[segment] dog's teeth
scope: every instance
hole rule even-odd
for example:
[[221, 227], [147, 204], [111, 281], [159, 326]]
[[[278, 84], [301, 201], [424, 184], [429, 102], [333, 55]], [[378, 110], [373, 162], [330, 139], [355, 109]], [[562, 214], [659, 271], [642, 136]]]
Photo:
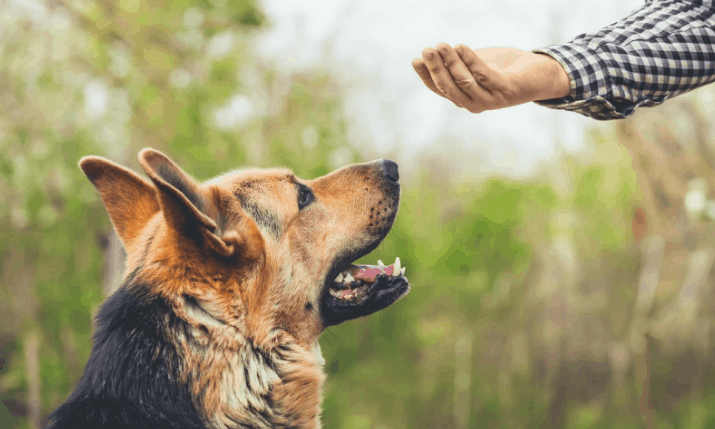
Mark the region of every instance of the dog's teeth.
[[393, 276], [397, 276], [397, 273], [400, 272], [401, 268], [400, 259], [399, 257], [396, 257], [395, 264], [394, 262]]
[[378, 263], [378, 267], [385, 267], [384, 263], [380, 260], [378, 260], [377, 263]]
[[352, 283], [354, 280], [354, 278], [348, 273], [345, 277], [345, 283]]
[[406, 268], [407, 267], [402, 267], [401, 271], [401, 275], [404, 276]]
[[341, 273], [335, 278], [335, 282], [337, 283], [341, 283], [343, 280], [343, 274]]

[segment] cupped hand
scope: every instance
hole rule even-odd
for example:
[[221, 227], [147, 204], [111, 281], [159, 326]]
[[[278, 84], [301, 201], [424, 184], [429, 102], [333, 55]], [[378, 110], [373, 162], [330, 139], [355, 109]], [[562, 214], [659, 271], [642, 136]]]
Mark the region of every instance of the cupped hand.
[[549, 56], [510, 48], [492, 48], [473, 50], [463, 45], [453, 47], [443, 43], [434, 48], [427, 48], [422, 51], [422, 57], [413, 60], [412, 65], [426, 86], [437, 94], [450, 100], [459, 107], [463, 107], [473, 113], [513, 106], [533, 101], [565, 97], [570, 93], [570, 83], [568, 75], [559, 63]]

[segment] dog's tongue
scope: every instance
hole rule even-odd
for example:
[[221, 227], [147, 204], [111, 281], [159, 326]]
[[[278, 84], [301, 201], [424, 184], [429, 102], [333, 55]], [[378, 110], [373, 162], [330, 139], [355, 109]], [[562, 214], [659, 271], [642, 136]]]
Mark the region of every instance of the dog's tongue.
[[365, 281], [371, 283], [376, 280], [377, 275], [382, 274], [389, 276], [393, 275], [394, 269], [394, 263], [387, 266], [365, 265], [352, 265], [348, 271], [353, 278]]

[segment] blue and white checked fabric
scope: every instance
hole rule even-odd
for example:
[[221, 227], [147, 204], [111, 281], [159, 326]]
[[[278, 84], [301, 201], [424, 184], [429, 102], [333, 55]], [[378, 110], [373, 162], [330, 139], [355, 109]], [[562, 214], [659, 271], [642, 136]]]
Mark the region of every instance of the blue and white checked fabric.
[[631, 115], [638, 107], [658, 105], [670, 98], [709, 83], [715, 81], [715, 7], [712, 0], [696, 1], [657, 0], [650, 1], [627, 17], [593, 34], [581, 34], [568, 44], [548, 46], [534, 51], [552, 56], [562, 65], [569, 75], [571, 83], [571, 94], [564, 98], [540, 101], [536, 104], [552, 108], [573, 111], [601, 120], [626, 118]]

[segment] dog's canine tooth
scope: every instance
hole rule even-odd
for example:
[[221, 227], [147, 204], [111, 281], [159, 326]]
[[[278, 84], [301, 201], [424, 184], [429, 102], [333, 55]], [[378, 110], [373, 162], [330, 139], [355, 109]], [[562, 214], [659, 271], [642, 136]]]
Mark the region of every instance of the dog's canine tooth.
[[341, 283], [343, 280], [343, 274], [341, 273], [335, 278], [335, 282], [337, 283]]
[[393, 276], [397, 276], [398, 274], [396, 273], [400, 272], [401, 268], [400, 258], [398, 257], [397, 256], [394, 264], [393, 275]]
[[384, 263], [380, 260], [378, 260], [377, 263], [378, 263], [378, 267], [385, 267]]
[[401, 271], [401, 275], [404, 276], [406, 268], [407, 267], [402, 267]]
[[354, 280], [354, 278], [348, 273], [345, 277], [345, 283], [352, 283]]

